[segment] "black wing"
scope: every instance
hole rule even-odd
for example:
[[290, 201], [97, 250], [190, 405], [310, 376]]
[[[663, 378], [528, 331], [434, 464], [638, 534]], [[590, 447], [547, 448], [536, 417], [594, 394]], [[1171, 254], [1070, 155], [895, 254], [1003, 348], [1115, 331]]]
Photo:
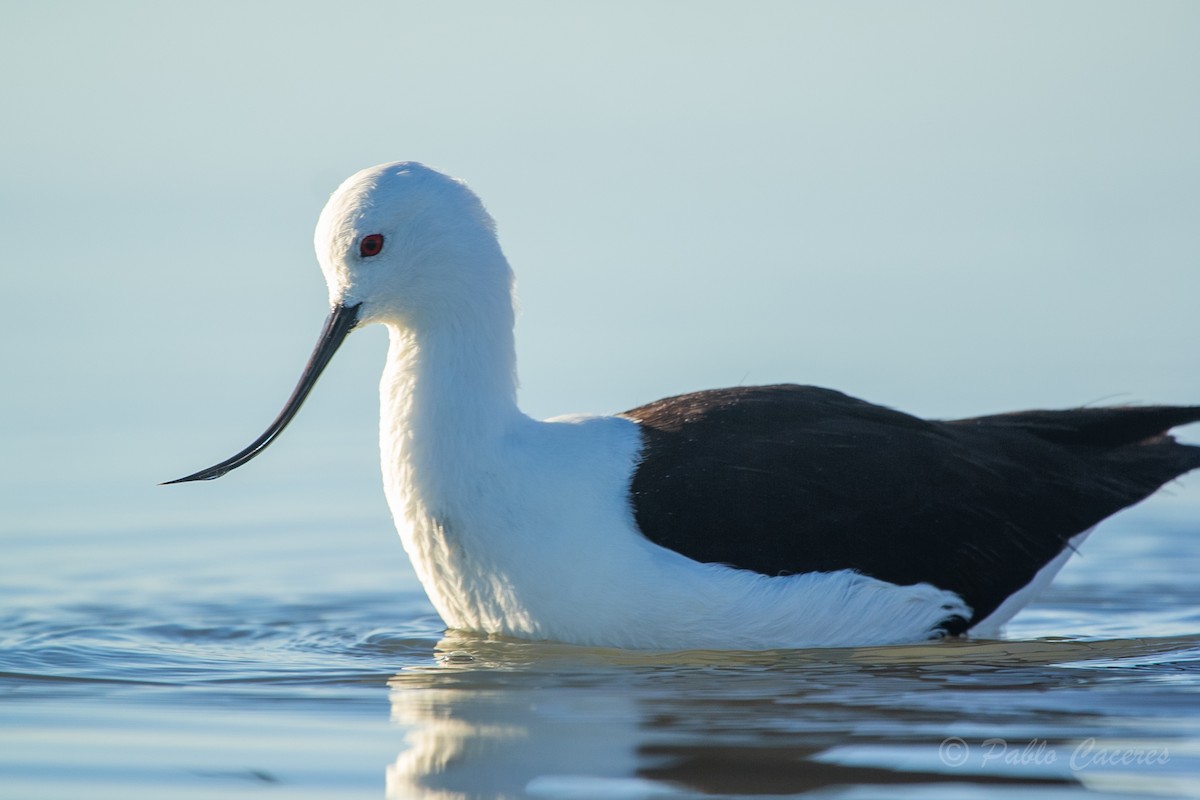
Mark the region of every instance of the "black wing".
[[1125, 407], [1026, 412], [945, 422], [927, 421], [818, 387], [781, 385], [705, 391], [661, 400], [622, 414], [642, 425], [643, 456], [632, 480], [631, 493], [637, 524], [648, 539], [698, 561], [721, 563], [770, 575], [850, 569], [902, 586], [923, 582], [958, 593], [975, 613], [954, 634], [982, 620], [1064, 549], [1069, 539], [1121, 509], [1142, 500], [1166, 482], [1200, 465], [1200, 449], [1179, 444], [1162, 433], [1173, 426], [1200, 420], [1200, 407]]

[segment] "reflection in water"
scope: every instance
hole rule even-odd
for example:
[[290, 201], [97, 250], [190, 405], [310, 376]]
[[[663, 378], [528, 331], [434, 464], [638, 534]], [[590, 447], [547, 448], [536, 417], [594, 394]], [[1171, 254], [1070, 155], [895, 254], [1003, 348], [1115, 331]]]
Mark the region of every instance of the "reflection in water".
[[[617, 784], [627, 785], [637, 769], [638, 711], [634, 698], [612, 675], [564, 675], [536, 666], [524, 657], [504, 663], [502, 644], [482, 642], [474, 655], [448, 639], [441, 644], [441, 667], [418, 668], [397, 674], [391, 681], [392, 720], [412, 730], [406, 738], [407, 748], [387, 770], [388, 798], [435, 797], [523, 796], [530, 792], [559, 797], [584, 787], [608, 796]], [[514, 644], [514, 649], [529, 652], [537, 646]]]
[[[1200, 751], [1189, 737], [1195, 710], [1178, 708], [1179, 695], [1169, 678], [1184, 675], [1196, 685], [1200, 637], [1096, 641], [1054, 640], [944, 643], [902, 647], [738, 653], [645, 654], [455, 636], [440, 642], [438, 666], [406, 669], [390, 680], [393, 720], [409, 730], [405, 748], [388, 770], [388, 797], [630, 797], [708, 794], [796, 794], [834, 786], [871, 786], [897, 796], [919, 796], [935, 784], [971, 784], [994, 791], [1035, 785], [1042, 796], [1070, 796], [1130, 779], [1165, 795], [1191, 796], [1200, 777]], [[1176, 755], [1146, 764], [1072, 764], [1071, 755], [1090, 739], [1093, 749], [1168, 747]], [[1175, 729], [1178, 735], [1163, 743], [1162, 731]]]

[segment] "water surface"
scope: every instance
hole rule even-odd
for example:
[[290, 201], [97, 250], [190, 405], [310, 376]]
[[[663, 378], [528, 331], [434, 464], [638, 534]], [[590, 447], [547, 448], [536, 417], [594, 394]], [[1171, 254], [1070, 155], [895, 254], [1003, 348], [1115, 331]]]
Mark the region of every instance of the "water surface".
[[1043, 599], [1018, 617], [1003, 641], [950, 641], [920, 646], [741, 653], [645, 654], [447, 635], [414, 582], [391, 532], [318, 520], [305, 524], [91, 533], [46, 530], [8, 536], [0, 615], [0, 793], [5, 797], [657, 797], [661, 796], [1014, 797], [1034, 786], [1039, 797], [1195, 796], [1200, 790], [1200, 555], [1194, 525], [1170, 503], [1119, 518], [1095, 535]]

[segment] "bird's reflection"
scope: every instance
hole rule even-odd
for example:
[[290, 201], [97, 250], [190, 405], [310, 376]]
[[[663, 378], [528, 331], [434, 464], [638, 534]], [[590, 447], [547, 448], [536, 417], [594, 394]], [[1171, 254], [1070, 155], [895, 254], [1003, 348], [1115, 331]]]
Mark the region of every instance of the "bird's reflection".
[[[1198, 638], [1099, 642], [947, 642], [931, 646], [755, 653], [690, 653], [659, 655], [453, 636], [439, 643], [437, 665], [404, 670], [390, 680], [392, 721], [406, 729], [405, 747], [386, 773], [389, 798], [692, 796], [699, 794], [794, 794], [831, 786], [948, 783], [1048, 785], [1076, 782], [1064, 768], [1015, 769], [1009, 764], [986, 770], [938, 761], [938, 744], [966, 720], [994, 719], [991, 736], [1024, 729], [1035, 719], [1041, 737], [1068, 748], [1093, 711], [1076, 696], [1048, 694], [1064, 682], [1063, 663], [1154, 655], [1198, 647]], [[1088, 670], [1071, 669], [1076, 684]]]
[[387, 771], [388, 798], [562, 796], [607, 782], [626, 783], [638, 770], [637, 748], [641, 718], [635, 698], [612, 676], [565, 675], [554, 667], [553, 646], [547, 648], [543, 665], [530, 663], [539, 646], [452, 639], [441, 642], [439, 667], [401, 672], [390, 681], [392, 721], [408, 729], [405, 749]]

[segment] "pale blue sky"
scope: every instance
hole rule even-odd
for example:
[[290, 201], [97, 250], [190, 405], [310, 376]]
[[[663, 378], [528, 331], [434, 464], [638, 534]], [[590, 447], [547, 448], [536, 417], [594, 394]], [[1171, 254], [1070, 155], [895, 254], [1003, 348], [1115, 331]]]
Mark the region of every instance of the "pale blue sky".
[[[0, 190], [6, 295], [0, 477], [11, 525], [47, 524], [106, 502], [149, 522], [179, 512], [179, 497], [150, 485], [222, 459], [257, 435], [287, 396], [323, 320], [326, 294], [311, 251], [311, 230], [326, 196], [348, 173], [382, 160], [419, 159], [466, 179], [491, 209], [518, 277], [523, 309], [518, 330], [523, 405], [535, 415], [624, 409], [667, 394], [730, 384], [788, 381], [820, 383], [920, 414], [946, 416], [1113, 401], [1200, 402], [1200, 47], [1200, 5], [1191, 2], [855, 3], [505, 2], [5, 3], [0, 39]], [[332, 482], [343, 501], [380, 508], [374, 438], [381, 331], [353, 336], [286, 437], [228, 488], [206, 488], [190, 515], [239, 499], [271, 516], [270, 502], [298, 503], [296, 487]]]

